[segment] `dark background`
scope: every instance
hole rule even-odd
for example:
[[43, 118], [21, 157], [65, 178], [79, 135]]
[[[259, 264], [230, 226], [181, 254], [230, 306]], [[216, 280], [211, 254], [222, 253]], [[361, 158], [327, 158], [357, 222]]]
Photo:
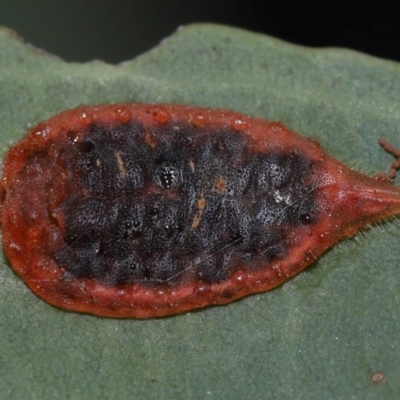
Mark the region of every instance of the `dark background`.
[[302, 0], [228, 1], [206, 0], [201, 1], [181, 0], [36, 0], [0, 0], [0, 23], [15, 30], [29, 42], [69, 61], [84, 61], [99, 59], [113, 63], [130, 59], [158, 44], [161, 39], [173, 33], [179, 26], [194, 22], [213, 22], [231, 25], [271, 35], [299, 44], [322, 47], [331, 46], [351, 48], [381, 57], [400, 61], [400, 0], [396, 2], [357, 0], [338, 0], [310, 1]]

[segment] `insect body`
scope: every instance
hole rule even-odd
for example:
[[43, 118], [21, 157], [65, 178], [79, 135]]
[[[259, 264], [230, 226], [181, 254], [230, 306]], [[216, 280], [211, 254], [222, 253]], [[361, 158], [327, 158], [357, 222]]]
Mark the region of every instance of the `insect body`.
[[322, 151], [318, 143], [290, 131], [281, 124], [248, 117], [231, 111], [196, 108], [180, 105], [117, 104], [79, 108], [64, 112], [40, 124], [10, 150], [5, 160], [0, 192], [3, 245], [14, 269], [32, 290], [49, 303], [67, 309], [104, 316], [145, 318], [172, 314], [208, 305], [227, 303], [246, 295], [271, 289], [298, 273], [343, 237], [354, 235], [361, 227], [400, 212], [400, 190], [383, 181], [393, 178], [398, 161], [389, 175], [375, 179], [351, 170]]

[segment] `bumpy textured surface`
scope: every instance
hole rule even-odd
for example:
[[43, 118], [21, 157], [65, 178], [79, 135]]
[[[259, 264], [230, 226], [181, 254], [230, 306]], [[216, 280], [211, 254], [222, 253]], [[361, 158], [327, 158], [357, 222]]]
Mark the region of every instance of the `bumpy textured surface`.
[[228, 302], [247, 294], [272, 288], [300, 271], [332, 244], [345, 236], [353, 234], [364, 225], [397, 212], [399, 208], [399, 191], [387, 184], [352, 171], [322, 152], [318, 144], [289, 131], [282, 125], [251, 118], [223, 110], [212, 110], [182, 106], [120, 104], [113, 106], [88, 107], [65, 112], [41, 124], [10, 150], [5, 162], [1, 191], [1, 216], [4, 246], [14, 268], [34, 291], [48, 301], [60, 307], [107, 316], [128, 317], [148, 317], [170, 314], [206, 305]]
[[186, 124], [166, 123], [150, 137], [142, 123], [120, 123], [111, 129], [104, 125], [90, 125], [83, 134], [83, 140], [77, 145], [72, 141], [65, 149], [66, 168], [80, 180], [85, 192], [67, 199], [60, 205], [60, 214], [64, 221], [64, 245], [55, 255], [55, 260], [73, 276], [97, 279], [109, 285], [136, 283], [153, 286], [164, 283], [173, 284], [195, 278], [210, 283], [226, 281], [239, 266], [250, 270], [260, 264], [285, 256], [289, 245], [284, 230], [314, 221], [318, 210], [311, 184], [312, 162], [293, 151], [287, 155], [273, 153], [249, 152], [248, 137], [232, 129], [218, 128], [212, 130]]

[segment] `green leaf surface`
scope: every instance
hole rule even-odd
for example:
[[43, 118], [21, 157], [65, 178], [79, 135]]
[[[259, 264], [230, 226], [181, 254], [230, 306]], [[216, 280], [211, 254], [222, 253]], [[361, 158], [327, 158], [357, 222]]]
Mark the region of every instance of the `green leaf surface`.
[[[37, 298], [12, 271], [3, 255], [0, 271], [0, 393], [1, 399], [108, 398], [171, 399], [400, 399], [400, 225], [395, 220], [377, 226], [333, 248], [307, 270], [274, 291], [251, 296], [231, 304], [170, 317], [150, 320], [121, 320], [101, 318], [58, 310]], [[381, 136], [400, 147], [399, 122], [400, 65], [342, 49], [311, 49], [291, 45], [269, 37], [223, 26], [202, 24], [185, 27], [142, 56], [116, 66], [97, 61], [83, 64], [69, 63], [28, 46], [6, 28], [0, 29], [0, 149], [3, 153], [35, 124], [65, 109], [82, 105], [117, 102], [168, 102], [234, 109], [250, 115], [281, 121], [302, 134], [319, 140], [328, 153], [369, 173], [386, 169], [393, 159], [379, 147], [377, 140]], [[380, 371], [385, 377], [380, 383], [373, 383], [372, 376]]]

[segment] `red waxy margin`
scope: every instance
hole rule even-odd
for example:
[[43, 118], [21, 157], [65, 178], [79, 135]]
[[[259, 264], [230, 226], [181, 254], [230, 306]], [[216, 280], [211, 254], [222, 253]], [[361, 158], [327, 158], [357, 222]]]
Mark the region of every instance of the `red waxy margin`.
[[[261, 292], [274, 288], [298, 273], [320, 256], [325, 250], [344, 237], [353, 235], [361, 228], [377, 220], [382, 219], [400, 212], [400, 190], [379, 179], [372, 178], [351, 170], [324, 152], [316, 141], [305, 138], [289, 130], [283, 124], [248, 117], [235, 112], [176, 105], [119, 104], [84, 107], [69, 110], [39, 124], [8, 152], [4, 163], [3, 176], [0, 189], [0, 213], [3, 232], [3, 246], [14, 269], [34, 292], [49, 303], [65, 309], [111, 317], [126, 317], [147, 318], [177, 313], [208, 305], [228, 303], [251, 293]], [[149, 130], [173, 121], [191, 124], [211, 129], [229, 127], [251, 137], [253, 151], [289, 153], [292, 149], [314, 161], [319, 184], [316, 189], [321, 210], [321, 215], [317, 223], [293, 229], [287, 234], [297, 238], [286, 257], [256, 268], [254, 272], [238, 268], [227, 281], [215, 284], [206, 284], [199, 280], [176, 286], [145, 287], [137, 284], [118, 287], [111, 287], [88, 278], [74, 279], [62, 279], [64, 273], [51, 256], [62, 243], [60, 228], [55, 226], [48, 204], [58, 205], [69, 196], [79, 190], [79, 185], [58, 191], [50, 188], [52, 182], [65, 179], [64, 172], [54, 161], [62, 145], [71, 140], [66, 135], [73, 130], [78, 141], [90, 123], [101, 123], [111, 127], [115, 124], [128, 122], [132, 120], [139, 121]], [[29, 169], [29, 159], [42, 148], [49, 155], [34, 168]]]

